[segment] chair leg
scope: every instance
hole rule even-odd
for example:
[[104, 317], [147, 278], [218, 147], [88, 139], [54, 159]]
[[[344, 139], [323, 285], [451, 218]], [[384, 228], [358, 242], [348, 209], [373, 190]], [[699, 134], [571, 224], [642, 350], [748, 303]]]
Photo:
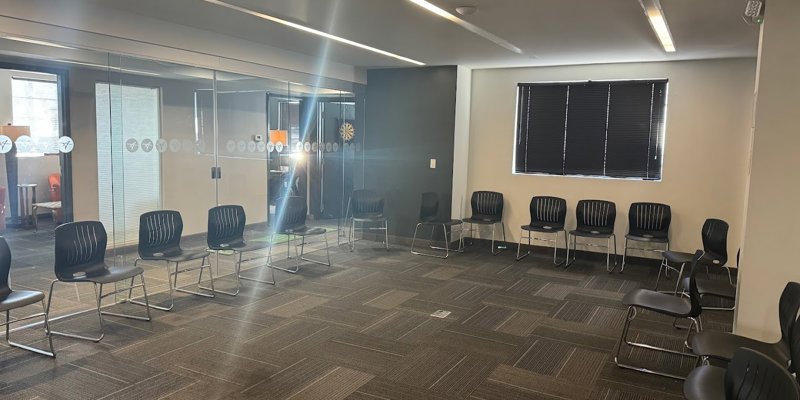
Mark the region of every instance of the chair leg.
[[[173, 298], [174, 285], [172, 279], [172, 274], [170, 270], [170, 262], [166, 260], [166, 265], [167, 279], [169, 290], [168, 294], [170, 303], [169, 307], [162, 306], [154, 304], [149, 306], [162, 311], [171, 311], [174, 307], [174, 296]], [[127, 302], [134, 304], [141, 305], [145, 305], [141, 301], [132, 299], [133, 282], [133, 278], [131, 278], [131, 282], [129, 290]], [[177, 269], [178, 262], [176, 263], [176, 271]]]
[[[300, 256], [297, 255], [297, 246], [295, 246], [295, 258], [296, 260], [294, 269], [285, 268], [274, 265], [267, 263], [270, 268], [276, 269], [293, 274], [295, 274], [299, 271], [300, 263]], [[292, 238], [292, 235], [287, 235], [287, 243], [297, 239], [297, 237]], [[269, 282], [264, 282], [267, 283]]]
[[[238, 251], [239, 256], [236, 264], [236, 271], [237, 287], [236, 294], [240, 293], [241, 284], [241, 280], [244, 280], [274, 285], [276, 284], [274, 272], [275, 267], [270, 264], [271, 258], [271, 247], [269, 253], [266, 264], [264, 266], [270, 271], [272, 280], [264, 280], [245, 276], [241, 275], [241, 268], [243, 253]], [[264, 258], [262, 257], [256, 257], [244, 261], [247, 261]], [[299, 257], [296, 257], [298, 264], [299, 262]]]
[[[134, 315], [118, 313], [114, 312], [106, 311], [101, 311], [101, 315], [108, 315], [131, 319], [143, 321], [151, 321], [151, 317], [150, 310], [151, 306], [149, 302], [145, 284], [144, 273], [137, 275], [140, 277], [141, 283], [140, 285], [135, 285], [132, 287], [142, 287], [144, 300], [144, 304], [140, 303], [134, 303], [145, 307], [147, 315], [147, 317], [142, 317]], [[118, 292], [126, 290], [124, 289], [114, 290], [114, 291], [105, 295], [102, 294], [103, 288], [103, 284], [100, 284], [100, 293], [99, 297], [101, 302], [103, 297], [109, 296]], [[131, 278], [133, 284], [135, 276]]]
[[420, 253], [419, 252], [415, 252], [414, 247], [418, 231], [419, 227], [423, 224], [419, 223], [415, 225], [415, 228], [414, 233], [412, 237], [412, 241], [410, 250], [411, 254], [420, 255]]
[[[495, 251], [495, 238], [496, 228], [498, 224], [496, 223], [492, 225], [492, 241], [490, 250], [492, 255], [498, 255], [503, 252], [505, 248], [501, 248], [499, 244], [497, 247], [497, 251]], [[500, 222], [500, 226], [502, 231], [503, 243], [507, 242], [506, 241], [504, 223]], [[502, 245], [505, 246], [505, 244]]]
[[[44, 300], [43, 298], [41, 303], [42, 307], [42, 313], [30, 315], [25, 317], [19, 318], [12, 321], [10, 315], [10, 310], [6, 310], [5, 335], [5, 339], [8, 346], [27, 350], [39, 354], [51, 357], [55, 357], [55, 354], [52, 341], [52, 335], [48, 334], [48, 330], [49, 320]], [[44, 316], [44, 323], [46, 335], [49, 343], [49, 351], [44, 350], [16, 342], [10, 340], [10, 323], [41, 317], [39, 316]]]
[[613, 244], [614, 260], [614, 266], [607, 272], [612, 273], [616, 268], [618, 264], [618, 259], [617, 248], [616, 235], [612, 233], [612, 236], [611, 236]]
[[620, 273], [623, 273], [626, 263], [626, 259], [628, 247], [628, 239], [626, 236], [624, 243], [624, 249], [623, 253], [622, 262], [620, 269]]
[[[522, 229], [520, 231], [520, 238], [518, 243], [518, 247], [516, 256], [515, 261], [519, 261], [527, 257], [531, 253], [529, 249], [524, 255], [520, 256], [521, 247], [523, 236], [522, 236], [525, 231], [526, 230]], [[531, 233], [532, 232], [528, 231], [528, 244], [530, 247], [531, 243]]]
[[[100, 342], [104, 336], [104, 328], [102, 315], [100, 307], [102, 290], [98, 293], [97, 288], [97, 284], [93, 283], [95, 292], [96, 305], [95, 309], [98, 317], [100, 329], [100, 335], [97, 337], [90, 337], [71, 333], [54, 331], [48, 326], [46, 328], [48, 334], [96, 342]], [[48, 299], [47, 311], [48, 315], [52, 304], [52, 296], [54, 284], [59, 280], [54, 280], [51, 284], [50, 293]]]
[[[240, 293], [241, 287], [240, 267], [241, 265], [242, 253], [237, 251], [234, 255], [238, 254], [238, 261], [235, 261], [234, 270], [234, 274], [236, 281], [236, 291], [227, 291], [216, 289], [212, 287], [205, 287], [200, 285], [200, 281], [202, 278], [202, 269], [200, 275], [198, 279], [198, 288], [204, 290], [210, 290], [213, 294], [219, 293], [224, 294], [230, 296], [236, 296]], [[219, 253], [217, 253], [217, 275], [219, 280]]]
[[[179, 270], [179, 262], [175, 262], [175, 270], [173, 274], [174, 280], [173, 287], [175, 291], [191, 294], [203, 297], [211, 298], [215, 298], [214, 289], [213, 275], [210, 264], [206, 264], [206, 257], [201, 258], [201, 265], [198, 267]], [[199, 269], [201, 274], [204, 268], [208, 268], [210, 277], [211, 293], [206, 293], [188, 290], [177, 286], [177, 277], [179, 273], [191, 271]]]
[[[572, 265], [576, 260], [577, 236], [573, 235], [568, 235], [567, 246], [567, 254], [564, 269], [566, 269]], [[570, 248], [572, 248], [572, 258], [570, 258]]]
[[388, 220], [385, 220], [384, 223], [385, 245], [386, 250], [389, 251], [389, 247], [388, 230]]
[[[636, 317], [637, 313], [634, 306], [629, 306], [628, 311], [614, 359], [615, 364], [620, 368], [633, 370], [645, 373], [682, 380], [686, 380], [686, 377], [636, 366], [622, 362], [620, 356], [622, 344], [625, 344], [632, 347], [636, 347], [656, 351], [664, 352], [677, 355], [684, 357], [697, 357], [695, 354], [679, 351], [637, 342], [633, 342], [628, 339], [630, 325]], [[694, 326], [697, 321], [693, 318], [689, 318]]]

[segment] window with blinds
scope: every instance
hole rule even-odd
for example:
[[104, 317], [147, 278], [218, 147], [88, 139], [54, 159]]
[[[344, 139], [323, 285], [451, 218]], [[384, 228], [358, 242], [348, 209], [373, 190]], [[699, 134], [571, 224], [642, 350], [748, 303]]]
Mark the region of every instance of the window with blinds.
[[52, 81], [17, 77], [12, 77], [12, 101], [13, 125], [30, 126], [30, 136], [33, 141], [35, 152], [46, 153], [58, 153], [57, 141], [60, 135], [60, 124], [58, 86], [55, 75]]
[[635, 81], [599, 81], [556, 83], [518, 83], [514, 172], [522, 174], [539, 174], [661, 180], [667, 101], [668, 80], [639, 80]]
[[133, 138], [139, 143], [148, 138], [154, 143], [161, 137], [160, 126], [160, 92], [158, 88], [143, 87], [115, 84], [95, 83], [96, 104], [99, 218], [116, 244], [133, 243], [138, 240], [139, 217], [142, 213], [159, 209], [161, 204], [161, 166], [160, 153], [156, 151], [145, 151], [138, 147], [126, 148], [126, 143]]

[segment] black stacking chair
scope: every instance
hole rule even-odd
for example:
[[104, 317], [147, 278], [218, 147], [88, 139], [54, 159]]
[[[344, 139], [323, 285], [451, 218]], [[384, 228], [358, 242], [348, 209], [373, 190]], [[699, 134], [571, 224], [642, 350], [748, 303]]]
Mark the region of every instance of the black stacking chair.
[[[52, 336], [48, 335], [49, 351], [10, 341], [10, 324], [18, 322], [43, 317], [46, 333], [49, 329], [49, 315], [45, 306], [44, 300], [45, 296], [43, 292], [31, 290], [12, 290], [10, 285], [11, 251], [4, 237], [0, 237], [0, 312], [5, 312], [5, 324], [5, 340], [8, 345], [51, 357], [55, 357], [52, 341]], [[39, 313], [12, 319], [9, 311], [16, 309], [41, 302], [42, 308], [42, 313]]]
[[[463, 252], [463, 225], [462, 221], [458, 219], [439, 218], [439, 201], [438, 194], [433, 192], [422, 193], [422, 197], [419, 215], [419, 221], [416, 225], [411, 245], [411, 252], [412, 254], [446, 259], [449, 255], [450, 250], [450, 239], [447, 231], [458, 225], [460, 232], [459, 247], [453, 251]], [[414, 246], [419, 227], [431, 227], [431, 237], [428, 244], [428, 247], [435, 250], [444, 250], [445, 255], [437, 254], [423, 253], [415, 250]], [[433, 241], [436, 230], [441, 225], [444, 236], [444, 247], [434, 246]]]
[[687, 400], [770, 400], [774, 399], [791, 400], [800, 399], [800, 389], [796, 380], [788, 370], [773, 360], [759, 352], [748, 348], [739, 348], [726, 368], [706, 365], [695, 368], [689, 375], [684, 384], [684, 395]]
[[[717, 307], [707, 306], [701, 301], [705, 310], [735, 311], [735, 304], [737, 289], [736, 284], [732, 279], [729, 265], [723, 265], [728, 273], [728, 281], [716, 279], [704, 279], [698, 278], [697, 281], [698, 290], [702, 300], [709, 296], [728, 300], [732, 305], [729, 307]], [[688, 282], [684, 277], [681, 283], [683, 284], [685, 293], [685, 288]], [[737, 251], [736, 264], [738, 269], [739, 261], [739, 256], [740, 252]]]
[[[576, 229], [569, 232], [572, 243], [573, 259], [569, 260], [569, 243], [567, 247], [567, 268], [576, 260], [576, 250], [578, 237], [590, 239], [606, 239], [607, 242], [605, 246], [588, 243], [584, 244], [593, 247], [605, 247], [607, 251], [606, 270], [611, 273], [617, 264], [616, 237], [614, 233], [614, 229], [616, 217], [616, 210], [615, 203], [603, 200], [580, 200], [576, 208], [576, 214], [577, 224]], [[614, 261], [614, 268], [610, 266], [611, 243], [613, 239]]]
[[506, 241], [505, 230], [503, 221], [502, 221], [504, 205], [504, 198], [502, 193], [487, 191], [477, 191], [472, 193], [471, 202], [472, 216], [462, 221], [470, 224], [469, 233], [470, 231], [470, 237], [474, 237], [475, 228], [474, 224], [483, 225], [492, 225], [492, 231], [491, 252], [494, 256], [499, 254], [505, 249], [499, 249], [495, 250], [495, 242], [496, 228], [499, 223], [501, 228], [504, 244]]
[[639, 310], [645, 310], [677, 319], [688, 319], [690, 323], [684, 345], [685, 349], [689, 349], [689, 340], [693, 329], [698, 333], [702, 331], [700, 299], [694, 281], [697, 270], [698, 262], [703, 255], [702, 250], [697, 250], [693, 257], [691, 266], [689, 298], [667, 294], [645, 289], [638, 289], [630, 292], [623, 298], [622, 302], [628, 309], [621, 336], [614, 360], [617, 367], [678, 379], [684, 379], [684, 377], [660, 371], [653, 370], [625, 363], [620, 360], [620, 354], [623, 343], [629, 346], [679, 355], [685, 357], [698, 357], [691, 352], [680, 351], [643, 343], [629, 341], [627, 337], [631, 323], [636, 317]]
[[[138, 252], [139, 256], [134, 263], [136, 266], [139, 260], [165, 262], [169, 288], [169, 307], [157, 305], [150, 306], [159, 310], [170, 311], [174, 306], [173, 291], [178, 291], [205, 297], [213, 298], [214, 282], [210, 264], [206, 263], [209, 253], [204, 249], [185, 251], [180, 246], [183, 228], [182, 217], [178, 211], [170, 210], [162, 210], [144, 213], [140, 217]], [[211, 293], [197, 292], [177, 287], [178, 274], [205, 268], [209, 270]], [[181, 262], [199, 260], [201, 265], [180, 269]], [[174, 271], [169, 268], [173, 262], [175, 266]], [[132, 303], [141, 304], [136, 300], [131, 300]]]
[[[300, 267], [301, 261], [305, 261], [330, 267], [331, 265], [327, 236], [327, 229], [319, 227], [306, 227], [306, 221], [308, 210], [305, 198], [296, 196], [290, 196], [277, 199], [278, 208], [277, 221], [271, 237], [268, 255], [268, 263], [270, 267], [292, 273], [297, 273]], [[301, 239], [300, 245], [295, 245], [295, 254], [296, 264], [293, 269], [279, 267], [272, 264], [272, 249], [275, 235], [287, 235], [287, 246], [294, 240]], [[306, 243], [306, 237], [323, 236], [327, 258], [327, 262], [304, 258], [304, 247]], [[299, 255], [297, 250], [298, 246], [301, 248]], [[287, 248], [287, 259], [290, 255]]]
[[[380, 230], [384, 231], [384, 242], [386, 250], [389, 251], [388, 230], [388, 221], [384, 214], [384, 198], [377, 193], [371, 190], [362, 189], [353, 191], [348, 202], [348, 206], [347, 211], [349, 212], [350, 222], [349, 242], [352, 252], [355, 248], [355, 233], [356, 229], [362, 231], [367, 230]], [[364, 224], [379, 225], [383, 226], [365, 228]], [[356, 222], [360, 223], [360, 228], [356, 227]]]
[[[669, 250], [669, 230], [671, 219], [671, 209], [668, 204], [639, 202], [631, 204], [629, 211], [629, 225], [628, 232], [625, 237], [624, 249], [620, 273], [624, 271], [628, 249], [655, 252], [661, 253]], [[664, 250], [649, 248], [636, 248], [628, 246], [629, 241], [635, 241], [665, 246]]]
[[[265, 256], [259, 256], [243, 260], [243, 254], [248, 252], [261, 250], [267, 247], [267, 243], [247, 243], [244, 239], [244, 231], [246, 223], [246, 215], [243, 207], [239, 205], [221, 205], [209, 209], [208, 216], [208, 223], [207, 244], [209, 249], [216, 251], [220, 254], [224, 251], [230, 251], [236, 258], [234, 262], [234, 272], [236, 280], [236, 290], [232, 292], [198, 286], [204, 290], [212, 290], [216, 293], [221, 293], [235, 297], [240, 291], [242, 279], [275, 285], [274, 272], [270, 267], [273, 276], [271, 281], [257, 279], [240, 275], [242, 262], [265, 258]], [[200, 269], [199, 283], [202, 279], [203, 269]], [[269, 261], [265, 266], [269, 267]]]
[[[90, 337], [71, 333], [59, 332], [50, 330], [50, 334], [98, 342], [104, 337], [103, 315], [109, 315], [144, 321], [151, 321], [149, 302], [145, 284], [144, 271], [141, 267], [133, 266], [110, 266], [105, 263], [105, 254], [107, 243], [107, 233], [100, 221], [84, 221], [62, 224], [55, 229], [55, 264], [54, 271], [57, 279], [52, 281], [48, 298], [47, 313], [52, 305], [52, 298], [54, 286], [57, 282], [70, 283], [93, 283], [96, 295], [96, 310], [98, 315], [101, 335], [97, 337]], [[130, 290], [141, 286], [144, 296], [144, 305], [147, 313], [147, 317], [111, 312], [101, 310], [102, 298]], [[129, 287], [118, 288], [108, 293], [103, 293], [104, 285], [116, 283], [130, 279]], [[135, 277], [140, 277], [141, 283], [134, 285]]]
[[784, 289], [779, 300], [778, 314], [781, 333], [781, 339], [775, 343], [764, 342], [727, 332], [707, 331], [694, 336], [691, 342], [692, 351], [703, 359], [713, 359], [725, 361], [731, 360], [736, 350], [741, 347], [746, 347], [756, 350], [773, 359], [782, 365], [787, 366], [791, 357], [791, 335], [796, 326], [796, 317], [800, 309], [800, 283], [794, 282], [789, 282]]
[[[520, 239], [518, 246], [516, 260], [518, 261], [528, 256], [530, 251], [520, 257], [520, 252], [524, 233], [527, 232], [528, 246], [531, 246], [531, 241], [535, 240], [553, 243], [553, 260], [554, 264], [559, 265], [562, 263], [557, 262], [558, 239], [559, 233], [563, 233], [564, 237], [565, 252], [567, 249], [568, 242], [567, 234], [565, 230], [565, 221], [567, 210], [566, 200], [561, 198], [548, 196], [533, 196], [529, 205], [531, 221], [528, 225], [522, 225]], [[533, 233], [553, 234], [553, 239], [545, 239], [532, 237]]]
[[[728, 258], [727, 253], [727, 241], [728, 225], [725, 221], [710, 218], [705, 221], [701, 232], [703, 247], [705, 254], [701, 262], [706, 268], [710, 265], [725, 267], [729, 276], [729, 283], [733, 284], [729, 268], [725, 266]], [[663, 271], [666, 277], [669, 270], [677, 272], [678, 276], [676, 283], [675, 290], [671, 293], [678, 293], [685, 264], [691, 261], [692, 254], [674, 251], [665, 251], [663, 254], [663, 259], [660, 266], [654, 290], [658, 290], [658, 286]], [[680, 265], [679, 269], [672, 265]]]

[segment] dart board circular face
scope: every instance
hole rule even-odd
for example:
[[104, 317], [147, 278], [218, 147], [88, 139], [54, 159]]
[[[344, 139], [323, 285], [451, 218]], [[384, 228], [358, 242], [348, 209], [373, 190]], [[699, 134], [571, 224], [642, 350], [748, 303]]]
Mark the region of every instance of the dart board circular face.
[[353, 125], [349, 122], [345, 122], [340, 125], [339, 132], [341, 137], [344, 141], [348, 141], [352, 140], [355, 135], [355, 130]]

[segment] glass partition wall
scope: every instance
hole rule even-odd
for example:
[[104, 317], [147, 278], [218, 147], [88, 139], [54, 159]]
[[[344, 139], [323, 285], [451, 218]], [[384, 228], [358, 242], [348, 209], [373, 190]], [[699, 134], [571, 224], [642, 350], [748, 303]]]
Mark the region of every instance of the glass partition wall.
[[[270, 235], [270, 225], [281, 212], [281, 197], [302, 196], [308, 208], [307, 225], [328, 227], [330, 246], [346, 243], [346, 208], [351, 191], [363, 185], [364, 121], [364, 99], [353, 92], [113, 54], [28, 45], [28, 52], [12, 51], [6, 56], [4, 46], [17, 46], [0, 41], [0, 57], [12, 57], [18, 65], [44, 65], [65, 70], [70, 89], [65, 93], [70, 127], [66, 132], [74, 138], [77, 172], [73, 178], [75, 212], [68, 220], [101, 220], [108, 233], [107, 261], [115, 263], [136, 262], [142, 213], [159, 210], [179, 211], [183, 222], [181, 247], [205, 250], [209, 209], [218, 205], [242, 205], [246, 214], [245, 240], [264, 244], [265, 249], [250, 256], [265, 256], [267, 245], [273, 240], [276, 263], [284, 262], [288, 251], [294, 252], [283, 237]], [[139, 261], [144, 268], [152, 303], [168, 306], [168, 273], [163, 262]], [[233, 260], [224, 252], [208, 252], [218, 290], [233, 291], [236, 285]], [[49, 229], [33, 238], [42, 242], [39, 274], [52, 278], [53, 231]], [[92, 300], [88, 289], [70, 298], [70, 308], [53, 308], [56, 315], [83, 309]], [[241, 265], [253, 277], [267, 274], [263, 257]], [[179, 275], [177, 286], [197, 286], [197, 271]], [[322, 250], [321, 244], [314, 244], [305, 251]]]

